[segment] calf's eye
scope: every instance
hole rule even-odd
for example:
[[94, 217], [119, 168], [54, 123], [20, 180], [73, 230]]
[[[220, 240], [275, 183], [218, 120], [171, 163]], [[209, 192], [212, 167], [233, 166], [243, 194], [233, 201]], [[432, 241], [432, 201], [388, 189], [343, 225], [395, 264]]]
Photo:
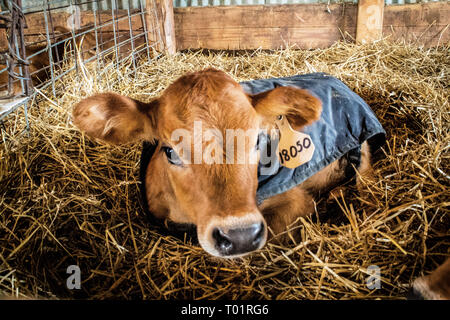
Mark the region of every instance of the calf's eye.
[[163, 146], [162, 149], [162, 150], [165, 154], [169, 162], [170, 163], [174, 165], [181, 166], [183, 165], [183, 163], [177, 154], [172, 148], [167, 146]]

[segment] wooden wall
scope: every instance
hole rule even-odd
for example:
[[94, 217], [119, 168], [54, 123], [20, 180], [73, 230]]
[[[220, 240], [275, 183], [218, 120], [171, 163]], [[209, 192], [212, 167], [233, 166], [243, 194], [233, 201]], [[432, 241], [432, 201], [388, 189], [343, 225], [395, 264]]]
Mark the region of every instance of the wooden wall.
[[[26, 44], [33, 43], [37, 41], [41, 41], [46, 39], [45, 19], [42, 13], [25, 14], [27, 27], [24, 30]], [[111, 11], [98, 11], [96, 16], [97, 20], [97, 25], [104, 24], [98, 30], [98, 40], [105, 43], [103, 49], [108, 48], [114, 45], [114, 29], [111, 22], [112, 18]], [[128, 14], [126, 10], [118, 10], [116, 18], [121, 19], [115, 24], [117, 41], [122, 42], [130, 38], [130, 29], [129, 25]], [[55, 12], [51, 14], [53, 27], [61, 26], [71, 30], [67, 23], [70, 15], [65, 12]], [[143, 31], [142, 19], [140, 15], [134, 15], [131, 19], [131, 24], [134, 38]], [[90, 26], [93, 28], [95, 17], [92, 11], [86, 11], [81, 13], [81, 26]], [[0, 29], [0, 51], [7, 49], [7, 43], [5, 29]], [[142, 37], [136, 40], [140, 44], [144, 42]], [[134, 14], [138, 12], [136, 9], [130, 12]], [[123, 47], [129, 47], [128, 44]], [[56, 36], [59, 33], [55, 32]], [[91, 33], [94, 37], [94, 32]]]
[[383, 35], [392, 37], [394, 39], [400, 39], [413, 40], [426, 46], [435, 46], [439, 44], [450, 44], [450, 2], [429, 2], [431, 3], [388, 6], [386, 6], [384, 12], [383, 31]]
[[[296, 45], [302, 48], [322, 48], [327, 47], [346, 36], [355, 39], [356, 33], [358, 6], [354, 4], [305, 4], [297, 5], [245, 6], [174, 8], [176, 44], [178, 50], [193, 48], [224, 49], [274, 49], [288, 45]], [[449, 2], [430, 3], [389, 6], [384, 6], [383, 35], [395, 40], [402, 38], [409, 40], [418, 40], [418, 43], [433, 46], [438, 44], [449, 43], [450, 37], [449, 25], [450, 21]]]
[[[168, 51], [172, 53], [178, 50], [203, 48], [212, 49], [274, 49], [290, 45], [296, 45], [301, 48], [325, 48], [342, 39], [356, 39], [358, 8], [358, 4], [330, 4], [270, 5], [242, 6], [195, 7], [173, 9], [173, 16], [164, 10], [158, 15], [165, 18], [152, 23], [150, 14], [146, 17], [150, 33], [149, 39], [153, 42], [164, 40], [163, 43], [176, 42], [176, 46], [171, 46]], [[384, 6], [382, 29], [383, 37], [389, 36], [391, 40], [403, 39], [416, 41], [426, 46], [450, 43], [450, 4], [446, 2], [435, 2], [431, 3]], [[45, 35], [43, 14], [30, 14], [26, 16], [28, 26], [25, 30], [26, 42], [32, 42]], [[60, 12], [52, 14], [54, 26], [67, 26], [68, 13]], [[117, 34], [121, 35], [121, 42], [129, 37], [128, 18], [118, 24]], [[92, 12], [83, 11], [81, 15], [81, 25], [93, 24], [94, 19]], [[134, 16], [131, 21], [135, 36], [142, 29], [141, 16]], [[111, 40], [113, 36], [112, 24], [102, 28], [103, 41]], [[0, 32], [0, 50], [6, 50], [6, 38], [3, 28]], [[103, 23], [111, 19], [111, 11], [99, 12], [99, 16]], [[148, 0], [154, 5], [162, 7], [168, 0]], [[160, 39], [160, 29], [167, 30], [167, 39]], [[118, 16], [126, 16], [126, 11], [120, 10]], [[109, 41], [107, 48], [115, 43]], [[170, 40], [175, 33], [175, 41]]]

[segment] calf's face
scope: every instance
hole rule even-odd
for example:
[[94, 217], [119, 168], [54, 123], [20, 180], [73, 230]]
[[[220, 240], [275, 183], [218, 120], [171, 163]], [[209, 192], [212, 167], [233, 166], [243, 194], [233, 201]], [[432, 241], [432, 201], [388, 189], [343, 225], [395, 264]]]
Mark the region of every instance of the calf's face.
[[73, 114], [74, 123], [91, 136], [116, 144], [131, 142], [141, 139], [158, 142], [158, 146], [148, 166], [146, 179], [147, 199], [150, 211], [158, 218], [196, 225], [199, 242], [206, 251], [214, 256], [227, 257], [241, 256], [261, 248], [267, 239], [267, 225], [255, 201], [258, 182], [257, 172], [259, 155], [258, 136], [261, 130], [272, 130], [278, 117], [285, 116], [293, 127], [298, 129], [317, 120], [321, 112], [321, 102], [303, 89], [281, 87], [253, 96], [247, 95], [237, 83], [223, 72], [210, 69], [182, 76], [168, 87], [159, 98], [148, 103], [144, 103], [113, 93], [98, 94], [83, 100], [74, 107]]

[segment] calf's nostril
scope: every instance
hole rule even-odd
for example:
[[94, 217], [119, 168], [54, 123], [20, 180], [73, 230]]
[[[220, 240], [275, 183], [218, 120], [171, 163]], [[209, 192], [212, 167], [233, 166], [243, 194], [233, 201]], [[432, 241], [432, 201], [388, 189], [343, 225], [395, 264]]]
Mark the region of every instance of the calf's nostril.
[[255, 225], [255, 229], [253, 233], [255, 234], [254, 239], [252, 242], [253, 245], [255, 246], [259, 245], [259, 243], [263, 240], [264, 236], [264, 224], [262, 223]]
[[265, 237], [265, 228], [263, 223], [256, 223], [248, 226], [231, 229], [227, 229], [226, 233], [223, 228], [217, 227], [213, 229], [212, 236], [215, 243], [215, 248], [224, 256], [242, 254], [257, 250]]
[[213, 233], [212, 235], [214, 239], [216, 244], [216, 248], [222, 253], [225, 254], [233, 249], [233, 245], [228, 235], [219, 228], [214, 228]]

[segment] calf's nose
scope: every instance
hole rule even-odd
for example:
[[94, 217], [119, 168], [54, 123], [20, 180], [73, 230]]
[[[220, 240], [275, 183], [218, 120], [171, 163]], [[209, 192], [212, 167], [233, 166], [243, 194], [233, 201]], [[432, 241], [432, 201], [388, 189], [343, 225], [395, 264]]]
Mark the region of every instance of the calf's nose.
[[235, 228], [229, 228], [227, 229], [219, 227], [215, 227], [212, 232], [212, 237], [214, 240], [216, 250], [223, 256], [228, 256], [244, 254], [258, 249], [264, 240], [265, 238], [265, 228], [263, 223], [259, 222], [247, 226]]

